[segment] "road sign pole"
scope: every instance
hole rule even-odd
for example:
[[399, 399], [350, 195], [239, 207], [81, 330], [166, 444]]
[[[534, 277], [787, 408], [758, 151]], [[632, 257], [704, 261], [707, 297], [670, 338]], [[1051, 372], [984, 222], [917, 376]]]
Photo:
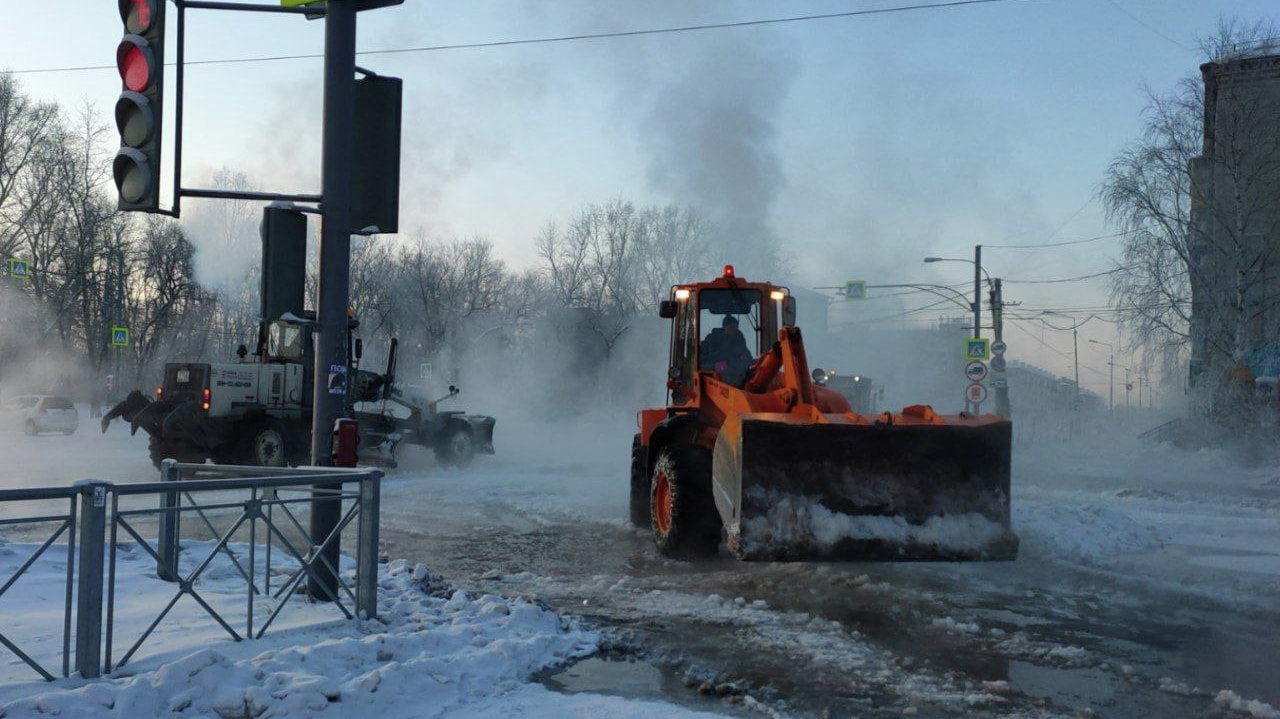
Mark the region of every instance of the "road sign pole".
[[[995, 342], [1003, 346], [1002, 329], [1003, 318], [1002, 305], [1002, 291], [1000, 278], [992, 278], [992, 288], [991, 311], [993, 316], [994, 338]], [[1007, 419], [1011, 416], [1007, 383], [1001, 383], [995, 385], [995, 409], [997, 414]], [[1002, 378], [1005, 370], [1001, 369]]]
[[[322, 188], [322, 221], [319, 268], [318, 334], [315, 345], [311, 462], [319, 467], [333, 464], [330, 456], [334, 421], [345, 413], [345, 380], [340, 388], [330, 386], [331, 366], [347, 366], [347, 318], [350, 248], [351, 177], [353, 161], [354, 91], [356, 29], [356, 0], [330, 0], [326, 3], [325, 28]], [[341, 503], [332, 498], [340, 485], [315, 485], [312, 496], [332, 499], [312, 503], [310, 531], [313, 548], [322, 544], [340, 520]], [[337, 597], [337, 578], [330, 569], [339, 566], [340, 545], [336, 540], [322, 552], [328, 563], [319, 562], [308, 584], [312, 599]]]

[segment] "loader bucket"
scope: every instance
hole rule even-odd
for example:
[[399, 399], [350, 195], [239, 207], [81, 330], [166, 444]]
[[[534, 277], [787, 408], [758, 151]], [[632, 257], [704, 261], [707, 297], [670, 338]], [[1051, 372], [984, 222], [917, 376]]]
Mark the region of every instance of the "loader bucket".
[[136, 434], [138, 429], [142, 428], [148, 435], [158, 437], [163, 436], [163, 424], [168, 415], [180, 404], [182, 400], [166, 399], [152, 402], [136, 412], [130, 421], [131, 427], [131, 434]]
[[1010, 529], [1010, 466], [1011, 426], [1005, 419], [968, 420], [950, 424], [866, 424], [801, 422], [789, 414], [751, 414], [727, 418], [715, 445], [713, 478], [715, 502], [728, 533], [730, 550], [742, 559], [792, 561], [821, 560], [907, 560], [936, 561], [1008, 560], [1016, 558], [1018, 540]]

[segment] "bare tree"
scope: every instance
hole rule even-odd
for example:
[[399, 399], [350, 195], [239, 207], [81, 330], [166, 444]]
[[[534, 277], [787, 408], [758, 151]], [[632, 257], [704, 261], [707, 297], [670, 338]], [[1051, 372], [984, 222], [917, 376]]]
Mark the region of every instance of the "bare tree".
[[21, 241], [21, 230], [26, 224], [27, 213], [37, 210], [36, 206], [15, 201], [29, 170], [47, 144], [49, 133], [57, 121], [57, 107], [52, 104], [38, 103], [25, 94], [11, 72], [0, 73], [0, 257], [9, 256]]
[[710, 260], [708, 224], [694, 209], [669, 206], [645, 209], [641, 216], [642, 233], [637, 255], [638, 303], [643, 311], [655, 310], [661, 300], [667, 299], [670, 287], [676, 283], [695, 281], [710, 275], [714, 268]]
[[492, 242], [482, 237], [439, 244], [420, 236], [412, 243], [403, 247], [397, 261], [397, 291], [408, 297], [400, 323], [402, 333], [421, 359], [443, 357], [460, 364], [477, 335], [504, 321], [499, 316], [506, 295], [504, 291], [508, 278], [504, 263], [493, 255]]
[[138, 371], [134, 379], [140, 382], [143, 373], [157, 362], [170, 360], [170, 356], [160, 356], [162, 351], [202, 354], [207, 336], [207, 325], [202, 326], [199, 320], [206, 319], [208, 297], [194, 280], [194, 249], [177, 223], [171, 220], [152, 215], [146, 219], [137, 246], [131, 254], [131, 265], [125, 306], [132, 330], [133, 359]]
[[568, 310], [572, 322], [584, 325], [600, 341], [606, 357], [630, 328], [642, 305], [640, 258], [645, 236], [641, 215], [630, 202], [615, 200], [605, 205], [589, 205], [561, 232], [550, 224], [537, 241], [537, 249], [554, 295], [563, 309]]
[[[1280, 237], [1280, 204], [1274, 199], [1280, 184], [1280, 143], [1277, 136], [1280, 101], [1274, 93], [1228, 78], [1212, 84], [1212, 104], [1205, 106], [1206, 84], [1190, 77], [1164, 95], [1148, 90], [1147, 120], [1142, 137], [1125, 148], [1109, 166], [1100, 194], [1111, 220], [1125, 232], [1123, 254], [1113, 285], [1113, 297], [1134, 345], [1162, 356], [1193, 354], [1206, 358], [1217, 369], [1240, 366], [1250, 345], [1263, 334], [1260, 326], [1280, 314], [1280, 293], [1275, 290], [1280, 274], [1275, 238]], [[1242, 59], [1276, 34], [1270, 24], [1243, 25], [1224, 20], [1217, 33], [1200, 44], [1210, 62], [1226, 63]], [[1197, 327], [1197, 347], [1190, 347], [1193, 327]]]

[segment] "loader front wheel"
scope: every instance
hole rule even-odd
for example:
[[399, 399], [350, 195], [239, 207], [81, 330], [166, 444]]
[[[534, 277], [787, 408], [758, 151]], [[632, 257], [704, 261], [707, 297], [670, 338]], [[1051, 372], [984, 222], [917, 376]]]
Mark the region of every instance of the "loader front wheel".
[[181, 463], [189, 463], [200, 464], [205, 462], [205, 454], [189, 443], [177, 440], [173, 441], [167, 441], [152, 435], [149, 440], [149, 455], [154, 467], [160, 468], [163, 459], [172, 458]]
[[463, 469], [469, 466], [475, 455], [475, 445], [470, 428], [462, 425], [454, 425], [446, 429], [443, 439], [435, 448], [435, 455], [438, 462], [444, 466], [453, 465]]
[[674, 445], [661, 450], [653, 469], [650, 487], [650, 525], [659, 551], [664, 555], [688, 558], [712, 556], [717, 552], [720, 536], [720, 523], [710, 495], [711, 455], [703, 448], [687, 445]]
[[637, 433], [633, 438], [630, 471], [630, 499], [629, 503], [630, 519], [634, 526], [642, 529], [650, 527], [650, 479], [647, 471], [646, 460], [647, 449], [641, 444], [641, 436]]

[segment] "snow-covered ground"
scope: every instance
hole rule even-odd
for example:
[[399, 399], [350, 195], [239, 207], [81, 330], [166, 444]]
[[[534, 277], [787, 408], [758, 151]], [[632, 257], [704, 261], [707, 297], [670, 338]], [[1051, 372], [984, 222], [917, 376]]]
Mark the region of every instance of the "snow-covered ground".
[[[384, 536], [393, 561], [384, 567], [380, 597], [383, 622], [341, 620], [325, 605], [291, 607], [263, 639], [236, 643], [195, 611], [166, 622], [133, 661], [105, 680], [43, 682], [0, 647], [0, 716], [245, 716], [605, 716], [683, 716], [702, 711], [808, 716], [829, 708], [831, 715], [1016, 716], [1231, 716], [1280, 719], [1280, 691], [1274, 680], [1280, 654], [1280, 468], [1239, 468], [1217, 452], [1190, 453], [1116, 438], [1134, 433], [1117, 431], [1088, 445], [1019, 447], [1015, 452], [1013, 518], [1022, 543], [1018, 562], [993, 564], [744, 564], [725, 556], [699, 565], [661, 559], [645, 535], [626, 522], [626, 459], [632, 427], [616, 418], [565, 426], [503, 418], [496, 439], [499, 454], [464, 472], [441, 470], [420, 450], [383, 483]], [[143, 439], [114, 428], [105, 436], [85, 431], [70, 438], [0, 435], [8, 462], [0, 472], [0, 487], [60, 484], [88, 476], [122, 482], [153, 479]], [[626, 654], [711, 687], [729, 679], [731, 704], [699, 698], [679, 682], [662, 689], [674, 703], [657, 702], [597, 667], [576, 692], [550, 692], [538, 672], [629, 643]], [[49, 566], [15, 584], [0, 600], [6, 637], [62, 600], [55, 556]], [[136, 551], [124, 585], [139, 590], [122, 625], [133, 630], [172, 593]], [[243, 580], [220, 571], [200, 590], [229, 604], [244, 603]], [[0, 555], [0, 583], [29, 546], [13, 540]], [[57, 630], [23, 638], [47, 657], [58, 654]], [[416, 564], [422, 562], [463, 590], [446, 592]]]
[[[129, 662], [99, 681], [71, 677], [46, 683], [13, 653], [0, 646], [0, 717], [7, 719], [47, 716], [76, 717], [380, 717], [384, 719], [452, 716], [696, 717], [704, 714], [662, 702], [587, 693], [555, 693], [533, 679], [537, 673], [596, 653], [600, 635], [534, 601], [483, 594], [473, 596], [430, 573], [425, 565], [398, 559], [380, 567], [378, 620], [345, 621], [334, 607], [294, 598], [263, 638], [236, 642], [188, 596], [181, 599]], [[0, 488], [64, 485], [85, 477], [124, 482], [155, 481], [142, 440], [115, 428], [106, 436], [84, 431], [72, 437], [25, 437], [18, 433], [0, 433], [8, 463], [0, 474]], [[0, 633], [54, 674], [60, 674], [66, 545], [56, 543], [0, 597]], [[113, 657], [117, 662], [176, 593], [175, 585], [158, 580], [154, 560], [143, 550], [126, 544], [116, 568], [118, 590]], [[198, 593], [244, 635], [246, 583], [229, 559], [220, 553], [196, 584]], [[39, 541], [6, 540], [0, 532], [0, 586], [39, 549]], [[211, 551], [212, 542], [183, 542], [183, 573]], [[275, 604], [259, 599], [258, 627]], [[25, 510], [0, 507], [0, 517], [22, 516]], [[243, 563], [248, 547], [234, 546]], [[355, 570], [344, 556], [344, 572]]]
[[[0, 717], [24, 717], [306, 717], [317, 716], [368, 718], [575, 716], [695, 717], [701, 714], [667, 704], [599, 695], [555, 693], [530, 679], [535, 673], [595, 653], [600, 635], [531, 601], [487, 595], [472, 596], [431, 575], [425, 567], [398, 560], [381, 567], [378, 619], [340, 620], [332, 606], [294, 601], [285, 621], [258, 640], [234, 642], [188, 598], [162, 622], [136, 658], [102, 680], [83, 680], [77, 677], [45, 683], [11, 654], [0, 665]], [[57, 631], [64, 582], [65, 552], [56, 548], [3, 597], [29, 610], [6, 608], [3, 633], [32, 656], [56, 666], [60, 645]], [[156, 578], [154, 562], [141, 551], [131, 551], [118, 563], [118, 581], [128, 592], [116, 621], [117, 637], [136, 638], [173, 595], [175, 587]], [[229, 616], [245, 595], [245, 585], [228, 559], [220, 556], [198, 585], [201, 596]], [[0, 576], [7, 576], [37, 548], [30, 544], [0, 544]], [[184, 557], [204, 557], [212, 544], [196, 542], [184, 546]]]

